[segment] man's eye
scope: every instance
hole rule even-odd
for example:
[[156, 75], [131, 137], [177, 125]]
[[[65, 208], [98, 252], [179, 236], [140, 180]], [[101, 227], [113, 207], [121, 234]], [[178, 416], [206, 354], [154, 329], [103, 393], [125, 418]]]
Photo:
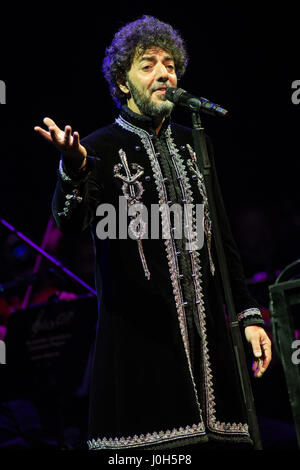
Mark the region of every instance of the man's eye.
[[146, 65], [142, 67], [142, 70], [147, 70], [151, 69], [151, 65]]

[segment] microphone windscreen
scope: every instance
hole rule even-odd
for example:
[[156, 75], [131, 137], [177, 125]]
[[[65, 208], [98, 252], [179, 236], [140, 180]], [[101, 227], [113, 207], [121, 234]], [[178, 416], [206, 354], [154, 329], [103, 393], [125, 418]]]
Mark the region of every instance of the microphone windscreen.
[[177, 104], [179, 100], [179, 99], [183, 92], [185, 91], [180, 88], [170, 87], [168, 87], [165, 94], [165, 99], [170, 101], [173, 103]]

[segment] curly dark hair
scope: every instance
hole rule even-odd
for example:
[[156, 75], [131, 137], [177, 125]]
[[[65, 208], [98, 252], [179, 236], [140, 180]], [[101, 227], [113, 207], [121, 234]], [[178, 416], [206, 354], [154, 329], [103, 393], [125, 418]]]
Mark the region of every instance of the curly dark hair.
[[130, 69], [137, 50], [142, 53], [150, 47], [157, 46], [171, 54], [174, 60], [176, 73], [178, 78], [182, 77], [187, 66], [188, 58], [183, 39], [178, 31], [174, 30], [172, 26], [157, 19], [151, 16], [145, 15], [135, 21], [126, 25], [116, 33], [111, 44], [106, 50], [106, 54], [103, 61], [102, 70], [109, 85], [111, 96], [119, 108], [126, 100], [125, 95], [119, 88], [118, 83], [125, 83], [127, 73]]

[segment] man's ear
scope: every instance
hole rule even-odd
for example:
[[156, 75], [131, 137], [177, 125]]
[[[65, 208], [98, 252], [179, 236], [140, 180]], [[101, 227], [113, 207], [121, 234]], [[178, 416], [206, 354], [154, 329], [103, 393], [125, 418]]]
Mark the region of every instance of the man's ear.
[[130, 91], [127, 85], [127, 82], [123, 82], [119, 81], [117, 82], [120, 89], [125, 95], [127, 95], [131, 92]]

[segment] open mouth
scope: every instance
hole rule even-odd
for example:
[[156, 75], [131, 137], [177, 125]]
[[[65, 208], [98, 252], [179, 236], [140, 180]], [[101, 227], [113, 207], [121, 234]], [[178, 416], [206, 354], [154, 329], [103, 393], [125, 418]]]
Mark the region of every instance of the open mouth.
[[154, 90], [154, 93], [156, 93], [160, 95], [165, 95], [167, 88], [165, 85], [164, 87], [160, 87]]
[[166, 91], [168, 87], [167, 86], [164, 86], [157, 88], [153, 91], [160, 92], [165, 92]]

